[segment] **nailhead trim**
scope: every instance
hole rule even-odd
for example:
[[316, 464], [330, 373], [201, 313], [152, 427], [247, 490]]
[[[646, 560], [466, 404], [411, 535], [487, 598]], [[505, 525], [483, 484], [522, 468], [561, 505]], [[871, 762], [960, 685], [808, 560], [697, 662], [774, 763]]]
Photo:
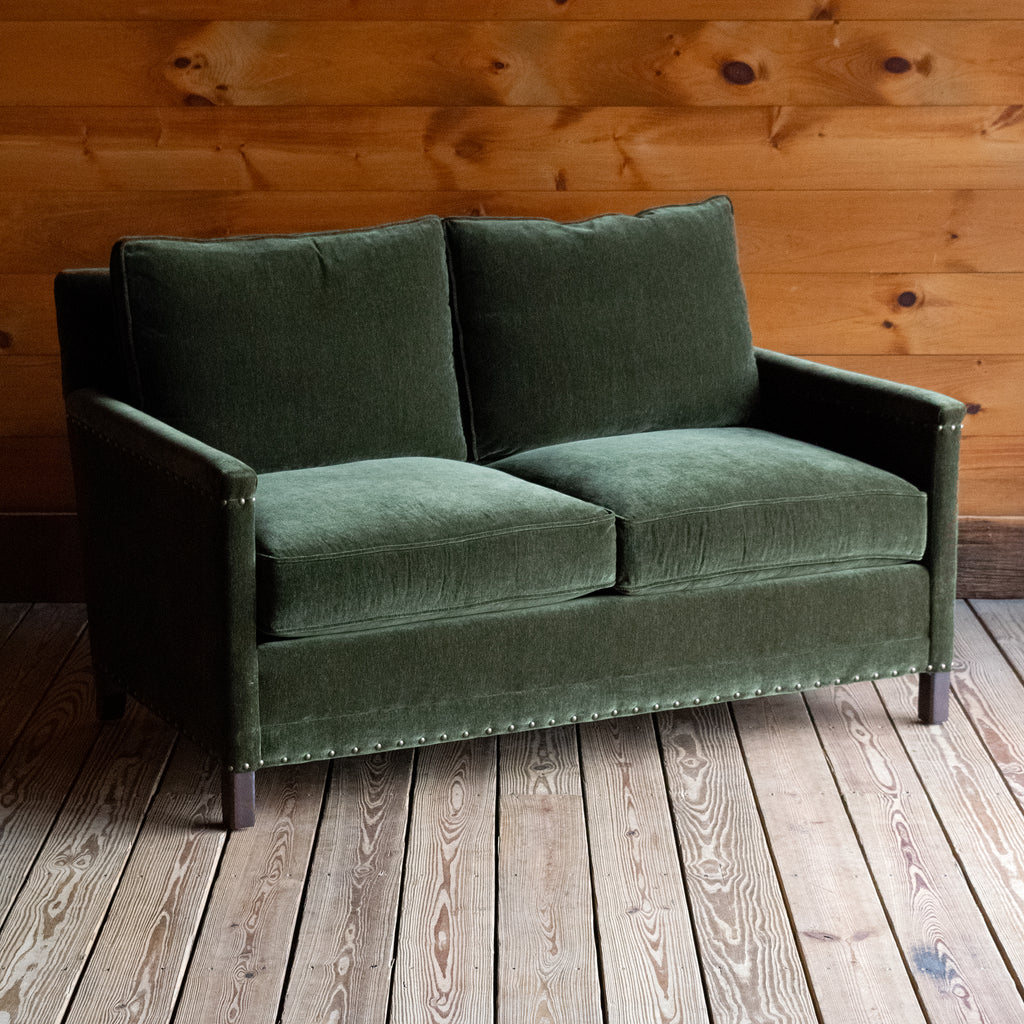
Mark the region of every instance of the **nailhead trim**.
[[[718, 694], [707, 696], [696, 696], [689, 699], [691, 705], [696, 706], [703, 704], [761, 696], [767, 692], [760, 687], [746, 693], [737, 690], [729, 697]], [[920, 672], [917, 666], [911, 666], [905, 669], [894, 668], [887, 671], [875, 671], [867, 675], [851, 675], [849, 681], [877, 680], [886, 675], [893, 677]], [[400, 738], [389, 742], [379, 741], [372, 746], [374, 751], [403, 748], [409, 743], [425, 744], [429, 741], [424, 734], [414, 738]], [[812, 682], [794, 682], [787, 685], [779, 684], [772, 686], [769, 693], [798, 692], [810, 686], [820, 688], [826, 684], [825, 680], [817, 679]], [[587, 720], [595, 722], [605, 718], [615, 718], [624, 712], [616, 706], [606, 712], [594, 711], [586, 715]], [[292, 759], [311, 761], [314, 755], [309, 752], [300, 755], [280, 756], [277, 763], [286, 764]], [[496, 730], [496, 726], [486, 726], [475, 735], [492, 736]], [[924, 671], [945, 670], [949, 667], [945, 662], [937, 665], [929, 664]], [[564, 724], [576, 724], [585, 716], [573, 713]], [[522, 727], [516, 723], [511, 723], [504, 727], [508, 733], [514, 733]], [[532, 719], [525, 723], [525, 728], [534, 729], [538, 727], [538, 720]], [[463, 739], [468, 739], [475, 734], [469, 730], [462, 730], [458, 735]], [[629, 707], [629, 713], [642, 714], [641, 706], [635, 704]], [[352, 755], [358, 754], [364, 749], [357, 744], [348, 749]], [[663, 703], [657, 702], [650, 705], [651, 711], [658, 712], [663, 708]], [[437, 739], [443, 743], [450, 739], [450, 733], [440, 733]], [[680, 708], [684, 702], [679, 698], [671, 702], [671, 708]], [[325, 751], [327, 758], [335, 758], [338, 752], [332, 748]], [[549, 718], [546, 723], [550, 728], [558, 724], [557, 719]], [[252, 770], [250, 764], [246, 761], [239, 770], [244, 771]], [[837, 677], [829, 681], [834, 685], [839, 685], [844, 681]], [[265, 761], [260, 759], [256, 767], [264, 767]], [[227, 771], [236, 771], [233, 767], [228, 766]]]

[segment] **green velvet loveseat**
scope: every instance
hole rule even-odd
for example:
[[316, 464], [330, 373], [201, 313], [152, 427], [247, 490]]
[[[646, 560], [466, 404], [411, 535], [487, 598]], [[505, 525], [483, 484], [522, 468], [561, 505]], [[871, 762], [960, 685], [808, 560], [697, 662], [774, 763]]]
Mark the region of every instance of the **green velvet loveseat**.
[[960, 403], [937, 394], [840, 371], [752, 347], [728, 199], [563, 224], [541, 219], [432, 217], [362, 230], [207, 240], [132, 237], [115, 244], [109, 269], [66, 271], [55, 281], [64, 384], [86, 566], [90, 627], [101, 714], [117, 716], [129, 692], [223, 761], [227, 826], [252, 823], [256, 769], [779, 693], [869, 678], [921, 673], [920, 718], [932, 723], [945, 717], [952, 644]]

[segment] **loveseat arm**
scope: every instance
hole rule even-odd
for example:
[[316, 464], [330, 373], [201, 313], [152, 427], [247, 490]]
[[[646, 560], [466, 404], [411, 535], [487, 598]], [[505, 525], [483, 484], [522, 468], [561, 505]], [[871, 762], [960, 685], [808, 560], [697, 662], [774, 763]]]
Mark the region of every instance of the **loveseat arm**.
[[759, 378], [758, 426], [839, 452], [894, 473], [909, 481], [928, 495], [928, 538], [924, 561], [931, 575], [931, 638], [930, 659], [936, 671], [946, 671], [952, 659], [957, 549], [957, 488], [959, 443], [966, 407], [958, 400], [927, 390], [830, 367], [780, 353], [756, 349]]
[[127, 690], [229, 766], [255, 766], [259, 758], [258, 682], [256, 666], [254, 500], [256, 473], [245, 464], [174, 429], [131, 406], [88, 388], [66, 395], [68, 425], [83, 546], [93, 661], [101, 694]]

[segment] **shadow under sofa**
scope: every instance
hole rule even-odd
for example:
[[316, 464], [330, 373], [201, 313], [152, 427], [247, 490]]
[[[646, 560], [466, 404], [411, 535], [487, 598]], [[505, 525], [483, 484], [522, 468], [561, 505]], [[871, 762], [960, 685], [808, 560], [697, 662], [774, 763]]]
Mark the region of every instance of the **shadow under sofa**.
[[102, 715], [116, 716], [129, 692], [222, 760], [226, 825], [241, 828], [255, 820], [254, 772], [262, 768], [920, 672], [922, 721], [944, 719], [952, 648], [958, 442], [964, 407], [953, 399], [752, 347], [728, 199], [700, 203], [567, 224], [528, 218], [434, 218], [348, 231], [212, 240], [124, 239], [114, 247], [110, 269], [66, 271], [55, 282], [65, 393], [86, 568], [90, 631]]

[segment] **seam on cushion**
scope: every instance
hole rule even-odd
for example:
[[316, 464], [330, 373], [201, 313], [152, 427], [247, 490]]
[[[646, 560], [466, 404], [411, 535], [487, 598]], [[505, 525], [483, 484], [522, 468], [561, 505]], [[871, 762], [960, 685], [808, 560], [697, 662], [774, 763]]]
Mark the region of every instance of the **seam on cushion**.
[[[745, 568], [734, 568], [722, 570], [713, 573], [695, 574], [668, 579], [626, 590], [619, 590], [616, 583], [616, 592], [627, 593], [638, 593], [645, 590], [656, 590], [682, 583], [700, 580], [711, 580], [725, 576], [746, 575], [756, 575], [763, 572], [781, 569], [801, 569], [819, 566], [834, 566], [852, 563], [868, 562], [882, 565], [919, 564], [919, 558], [905, 557], [895, 555], [864, 554], [811, 562], [788, 562]], [[807, 573], [814, 576], [822, 573]], [[864, 568], [875, 567], [867, 564]]]
[[919, 490], [914, 493], [875, 490], [871, 491], [843, 492], [818, 495], [797, 496], [735, 502], [670, 512], [659, 515], [642, 518], [632, 518], [617, 514], [617, 518], [626, 523], [635, 524], [646, 524], [674, 518], [682, 518], [714, 512], [743, 508], [754, 508], [764, 505], [780, 505], [807, 502], [821, 502], [832, 501], [842, 498], [854, 499], [876, 497], [892, 497], [910, 500], [927, 499], [927, 493]]
[[296, 637], [296, 633], [278, 634], [267, 628], [261, 631], [269, 636], [278, 636], [283, 639], [299, 638], [311, 635], [311, 631], [330, 632], [335, 631], [342, 626], [357, 626], [363, 623], [380, 623], [382, 626], [395, 621], [413, 624], [429, 616], [446, 615], [453, 612], [462, 612], [478, 608], [485, 608], [492, 605], [502, 605], [509, 601], [556, 597], [572, 597], [590, 593], [614, 585], [614, 574], [599, 584], [582, 589], [578, 587], [567, 590], [541, 591], [521, 594], [516, 597], [475, 602], [463, 605], [438, 607], [388, 616], [379, 616], [361, 619], [345, 619], [333, 622], [304, 627], [303, 632]]
[[443, 547], [481, 539], [502, 537], [521, 533], [560, 529], [574, 529], [614, 522], [614, 516], [610, 513], [576, 523], [560, 523], [527, 525], [463, 535], [458, 537], [444, 538], [433, 541], [413, 542], [306, 555], [276, 555], [270, 552], [257, 552], [257, 557], [280, 563], [292, 563], [330, 560], [382, 553]]

